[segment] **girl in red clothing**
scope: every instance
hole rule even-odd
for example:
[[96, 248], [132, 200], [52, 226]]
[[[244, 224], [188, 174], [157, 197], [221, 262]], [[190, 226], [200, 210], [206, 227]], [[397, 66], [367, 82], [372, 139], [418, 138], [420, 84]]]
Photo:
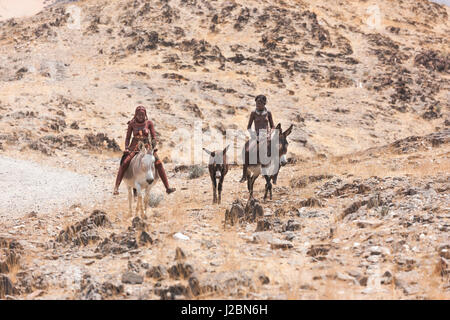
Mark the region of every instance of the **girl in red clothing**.
[[[128, 122], [128, 128], [125, 141], [125, 149], [117, 176], [113, 194], [115, 195], [119, 194], [118, 189], [124, 175], [132, 159], [138, 152], [137, 148], [139, 140], [145, 143], [148, 143], [150, 137], [151, 139], [151, 144], [154, 149], [157, 143], [156, 136], [153, 124], [147, 117], [146, 110], [143, 106], [138, 106], [135, 111], [135, 114], [132, 120]], [[155, 166], [168, 194], [173, 193], [176, 189], [174, 188], [170, 188], [166, 174], [161, 161], [155, 151], [153, 154], [156, 159]], [[130, 145], [131, 134], [133, 134], [133, 138]]]

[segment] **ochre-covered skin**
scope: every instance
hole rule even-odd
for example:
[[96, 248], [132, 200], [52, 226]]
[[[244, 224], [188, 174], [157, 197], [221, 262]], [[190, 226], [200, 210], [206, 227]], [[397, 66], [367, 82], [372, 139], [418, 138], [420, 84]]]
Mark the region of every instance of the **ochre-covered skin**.
[[[258, 95], [255, 99], [256, 105], [256, 110], [251, 112], [247, 127], [247, 130], [250, 130], [254, 122], [256, 136], [259, 136], [262, 130], [266, 130], [268, 140], [269, 139], [271, 130], [275, 128], [274, 124], [272, 114], [265, 106], [267, 101], [266, 97], [262, 95]], [[246, 181], [247, 177], [247, 168], [249, 161], [249, 155], [250, 141], [247, 141], [245, 145], [244, 153], [243, 175], [240, 182]], [[252, 141], [253, 142], [251, 148], [253, 149], [254, 147], [258, 148], [259, 142], [257, 139]]]
[[[142, 105], [136, 108], [135, 114], [132, 120], [128, 122], [128, 127], [125, 142], [125, 150], [122, 157], [120, 167], [117, 176], [114, 191], [114, 195], [118, 194], [118, 188], [131, 161], [138, 151], [137, 148], [139, 140], [145, 143], [149, 143], [151, 140], [151, 145], [154, 149], [157, 143], [155, 130], [152, 121], [148, 120], [146, 110]], [[174, 188], [170, 188], [166, 174], [163, 165], [156, 152], [152, 153], [156, 159], [155, 166], [168, 194], [176, 190]]]
[[[156, 145], [156, 135], [154, 127], [152, 121], [146, 120], [142, 123], [137, 122], [137, 120], [133, 119], [128, 123], [128, 127], [125, 142], [125, 148], [131, 150], [135, 150], [140, 140], [144, 140], [149, 138], [149, 134], [153, 144]], [[133, 138], [130, 145], [130, 141], [132, 134]]]
[[263, 129], [273, 129], [274, 125], [272, 116], [271, 112], [266, 110], [266, 112], [262, 114], [258, 114], [256, 111], [252, 111], [249, 120], [248, 124], [247, 129], [251, 129], [252, 124], [254, 123], [255, 125], [255, 130], [257, 135], [258, 135], [260, 130]]

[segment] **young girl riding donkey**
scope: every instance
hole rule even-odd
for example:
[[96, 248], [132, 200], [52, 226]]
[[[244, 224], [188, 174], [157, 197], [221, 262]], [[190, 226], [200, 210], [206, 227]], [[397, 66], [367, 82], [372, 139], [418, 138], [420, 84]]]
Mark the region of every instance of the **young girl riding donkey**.
[[[142, 106], [138, 106], [135, 111], [135, 114], [131, 121], [128, 122], [128, 128], [125, 141], [125, 150], [122, 157], [120, 167], [117, 176], [113, 194], [118, 195], [119, 186], [134, 156], [138, 153], [139, 142], [143, 142], [150, 149], [149, 141], [151, 141], [151, 148], [155, 147], [157, 143], [155, 130], [152, 121], [148, 120], [146, 109]], [[177, 190], [174, 188], [170, 188], [166, 174], [163, 165], [155, 151], [153, 155], [155, 158], [155, 166], [159, 176], [161, 179], [166, 189], [166, 193], [169, 194]], [[130, 145], [131, 134], [133, 138]]]

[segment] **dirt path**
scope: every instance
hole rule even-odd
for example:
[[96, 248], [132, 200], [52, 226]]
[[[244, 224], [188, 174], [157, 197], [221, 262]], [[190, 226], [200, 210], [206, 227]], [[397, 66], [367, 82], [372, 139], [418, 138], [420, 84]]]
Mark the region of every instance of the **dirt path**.
[[90, 175], [81, 174], [66, 170], [42, 165], [35, 162], [21, 160], [0, 156], [0, 202], [2, 205], [0, 208], [0, 221], [6, 219], [13, 218], [17, 218], [33, 211], [40, 213], [53, 212], [56, 210], [68, 207], [75, 204], [88, 204], [93, 201], [99, 201], [103, 199], [107, 188], [104, 181], [96, 178]]

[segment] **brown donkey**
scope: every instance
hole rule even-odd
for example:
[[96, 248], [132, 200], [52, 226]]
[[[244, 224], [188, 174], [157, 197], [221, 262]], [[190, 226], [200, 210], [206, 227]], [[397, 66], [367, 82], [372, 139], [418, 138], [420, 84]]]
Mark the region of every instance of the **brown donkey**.
[[[267, 142], [262, 140], [258, 148], [266, 148], [270, 151], [272, 145], [279, 147], [275, 150], [276, 154], [269, 156], [268, 163], [262, 164], [259, 155], [257, 158], [257, 164], [247, 164], [247, 185], [249, 192], [249, 198], [253, 198], [253, 190], [254, 184], [259, 175], [263, 175], [266, 180], [264, 199], [265, 201], [269, 192], [271, 201], [272, 199], [272, 186], [271, 179], [275, 185], [277, 178], [281, 166], [287, 165], [287, 161], [286, 157], [288, 145], [287, 136], [292, 132], [293, 126], [292, 124], [284, 133], [281, 128], [281, 124], [278, 124], [276, 128], [280, 134], [277, 135], [271, 134], [271, 139]], [[242, 152], [245, 158], [245, 146]], [[257, 150], [256, 143], [252, 146]], [[243, 161], [247, 161], [244, 157]]]
[[[222, 189], [224, 178], [227, 173], [229, 169], [229, 164], [227, 164], [226, 153], [229, 147], [228, 145], [223, 151], [217, 150], [212, 152], [204, 148], [203, 149], [210, 157], [208, 167], [213, 188], [213, 203], [221, 204], [221, 197]], [[219, 179], [218, 186], [216, 179]], [[216, 195], [218, 190], [218, 196]]]
[[276, 184], [279, 171], [281, 167], [286, 165], [287, 163], [286, 155], [288, 150], [287, 149], [289, 144], [287, 140], [287, 136], [291, 134], [293, 128], [292, 124], [287, 130], [283, 132], [281, 128], [281, 123], [277, 127], [280, 131], [279, 142], [279, 146], [278, 153], [280, 161], [275, 172], [270, 175], [262, 174], [266, 181], [264, 197], [264, 201], [266, 201], [268, 192], [270, 196], [270, 200], [272, 200], [272, 186], [271, 179], [273, 182], [273, 184]]

